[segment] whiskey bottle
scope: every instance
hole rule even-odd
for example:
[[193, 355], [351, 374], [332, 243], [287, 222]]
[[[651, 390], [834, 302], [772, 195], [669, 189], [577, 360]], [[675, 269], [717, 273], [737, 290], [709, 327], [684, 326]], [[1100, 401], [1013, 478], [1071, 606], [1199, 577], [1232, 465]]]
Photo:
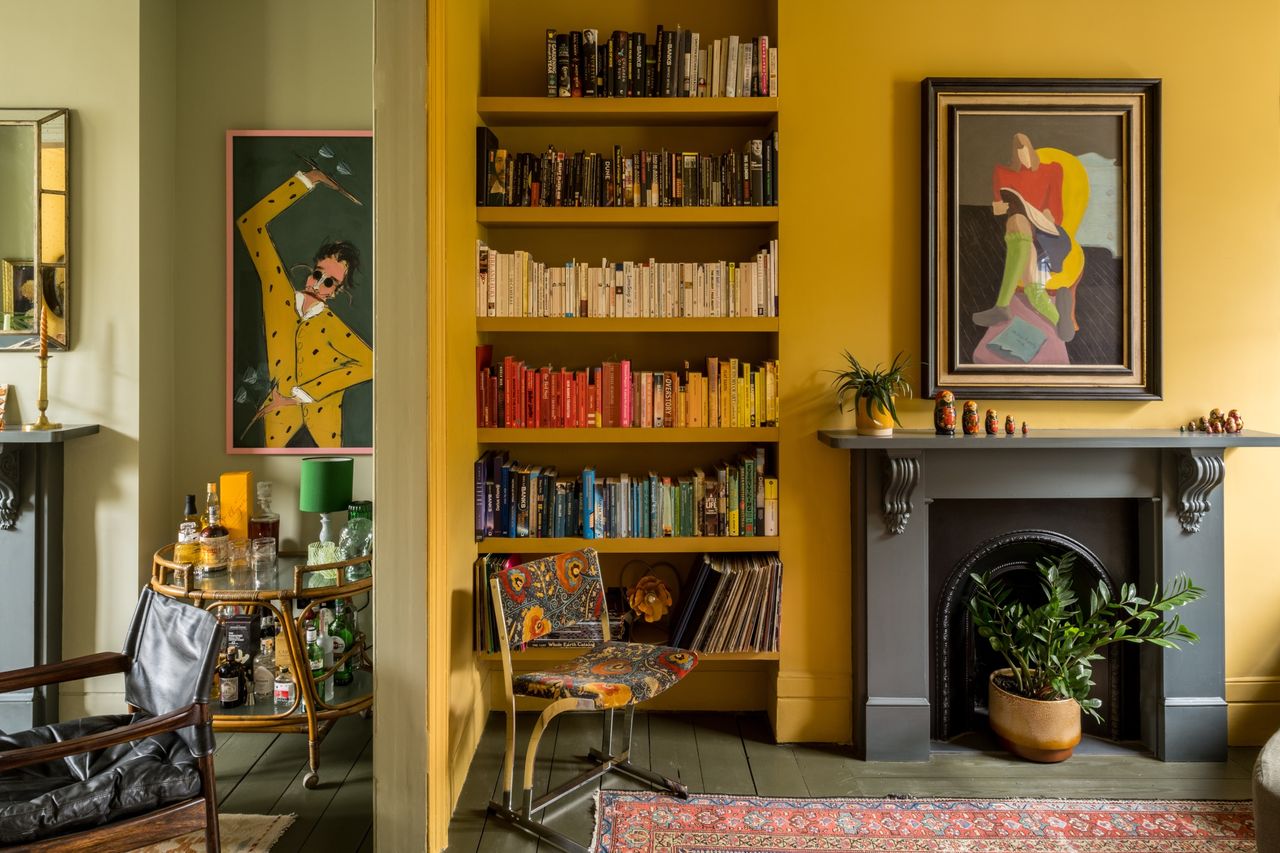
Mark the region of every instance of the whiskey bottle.
[[214, 499], [208, 508], [208, 522], [199, 534], [200, 569], [205, 572], [225, 570], [228, 566], [229, 558], [229, 531], [220, 522], [220, 509], [214, 492]]
[[220, 502], [217, 490], [217, 483], [211, 482], [207, 484], [205, 510], [201, 520], [206, 524], [208, 523], [211, 511], [216, 507], [220, 511]]
[[272, 484], [268, 481], [260, 481], [256, 485], [257, 502], [248, 524], [248, 537], [250, 541], [255, 539], [267, 537], [276, 541], [278, 551], [280, 516], [271, 509], [272, 491]]
[[196, 496], [188, 493], [185, 497], [182, 523], [190, 523], [194, 524], [197, 530], [203, 526], [202, 519], [196, 508]]
[[245, 703], [245, 680], [242, 666], [238, 659], [238, 654], [235, 646], [230, 646], [225, 658], [218, 671], [220, 688], [219, 697], [221, 708], [228, 709], [238, 707]]

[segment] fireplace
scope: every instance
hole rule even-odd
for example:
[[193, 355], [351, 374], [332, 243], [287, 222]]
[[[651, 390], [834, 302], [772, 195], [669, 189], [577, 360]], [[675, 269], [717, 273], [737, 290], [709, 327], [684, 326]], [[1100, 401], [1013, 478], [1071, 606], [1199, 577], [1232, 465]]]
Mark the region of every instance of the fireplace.
[[[1125, 501], [1072, 502], [1030, 501], [1007, 507], [1003, 501], [936, 501], [932, 508], [930, 542], [931, 679], [932, 739], [944, 741], [987, 728], [987, 683], [990, 672], [1007, 664], [975, 630], [968, 607], [975, 588], [970, 575], [987, 572], [1013, 587], [1016, 598], [1034, 607], [1043, 601], [1036, 563], [1066, 553], [1074, 554], [1073, 579], [1078, 601], [1088, 602], [1089, 592], [1102, 584], [1115, 599], [1122, 583], [1136, 582], [1134, 563], [1121, 557], [1109, 568], [1093, 549], [1079, 539], [1053, 530], [1026, 528], [988, 536], [957, 559], [950, 555], [983, 533], [984, 521], [997, 526], [1030, 514], [1043, 521], [1056, 518], [1064, 526], [1073, 526], [1063, 518], [1095, 520], [1093, 536], [1112, 551], [1133, 552], [1128, 545], [1134, 531], [1110, 522], [1137, 518]], [[1117, 741], [1138, 738], [1138, 699], [1132, 674], [1137, 663], [1137, 646], [1111, 645], [1093, 670], [1096, 686], [1091, 695], [1102, 701], [1103, 723], [1084, 717], [1084, 733]]]
[[929, 432], [899, 430], [890, 438], [859, 437], [851, 431], [819, 432], [821, 442], [850, 452], [854, 741], [860, 755], [870, 760], [927, 760], [937, 740], [981, 725], [986, 674], [993, 662], [973, 639], [962, 608], [968, 568], [986, 568], [1024, 578], [1041, 550], [1060, 548], [1077, 552], [1076, 580], [1079, 585], [1136, 583], [1143, 592], [1187, 572], [1205, 591], [1205, 599], [1186, 608], [1182, 618], [1200, 635], [1200, 643], [1180, 650], [1127, 646], [1094, 671], [1108, 723], [1093, 733], [1112, 739], [1136, 741], [1162, 760], [1225, 761], [1227, 719], [1224, 654], [1222, 485], [1227, 447], [1280, 446], [1280, 436], [1251, 432], [1238, 435], [1184, 435], [1170, 430], [1043, 430], [1017, 437], [938, 437]]

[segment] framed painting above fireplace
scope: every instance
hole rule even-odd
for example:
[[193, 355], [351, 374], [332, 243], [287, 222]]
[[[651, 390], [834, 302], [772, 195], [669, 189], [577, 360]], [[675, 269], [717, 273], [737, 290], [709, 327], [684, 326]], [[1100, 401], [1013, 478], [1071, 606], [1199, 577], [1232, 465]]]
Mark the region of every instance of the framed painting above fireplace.
[[967, 397], [1057, 399], [1160, 399], [1160, 327], [1159, 80], [1126, 79], [1011, 79], [927, 78], [922, 82], [923, 244], [922, 385], [930, 396], [944, 388]]

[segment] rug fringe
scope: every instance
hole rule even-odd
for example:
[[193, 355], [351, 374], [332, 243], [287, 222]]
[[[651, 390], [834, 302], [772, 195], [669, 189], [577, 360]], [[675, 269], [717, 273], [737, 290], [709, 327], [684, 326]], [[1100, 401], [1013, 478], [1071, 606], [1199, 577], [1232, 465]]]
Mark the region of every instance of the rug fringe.
[[598, 788], [592, 793], [591, 806], [593, 814], [593, 830], [588, 849], [592, 853], [598, 850], [599, 835], [601, 830], [601, 826], [603, 811], [601, 805], [601, 796], [604, 790], [603, 788]]

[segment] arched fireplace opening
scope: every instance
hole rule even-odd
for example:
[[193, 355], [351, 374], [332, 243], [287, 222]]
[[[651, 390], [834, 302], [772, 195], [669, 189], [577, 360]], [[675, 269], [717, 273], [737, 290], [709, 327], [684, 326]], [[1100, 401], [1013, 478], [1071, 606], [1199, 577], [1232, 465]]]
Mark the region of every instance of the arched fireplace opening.
[[[1076, 554], [1072, 578], [1079, 601], [1088, 602], [1090, 590], [1102, 583], [1115, 598], [1120, 583], [1091, 549], [1066, 534], [1040, 529], [1022, 529], [996, 535], [984, 540], [956, 563], [938, 592], [933, 629], [934, 656], [933, 739], [948, 740], [968, 732], [986, 732], [987, 681], [991, 672], [1006, 663], [974, 629], [968, 605], [975, 589], [970, 574], [987, 572], [1013, 586], [1015, 598], [1035, 607], [1045, 600], [1035, 563], [1069, 552]], [[1116, 741], [1136, 738], [1137, 695], [1126, 687], [1125, 670], [1137, 665], [1136, 647], [1121, 644], [1105, 649], [1106, 659], [1094, 664], [1094, 697], [1102, 699], [1103, 724], [1084, 717], [1084, 732]]]

